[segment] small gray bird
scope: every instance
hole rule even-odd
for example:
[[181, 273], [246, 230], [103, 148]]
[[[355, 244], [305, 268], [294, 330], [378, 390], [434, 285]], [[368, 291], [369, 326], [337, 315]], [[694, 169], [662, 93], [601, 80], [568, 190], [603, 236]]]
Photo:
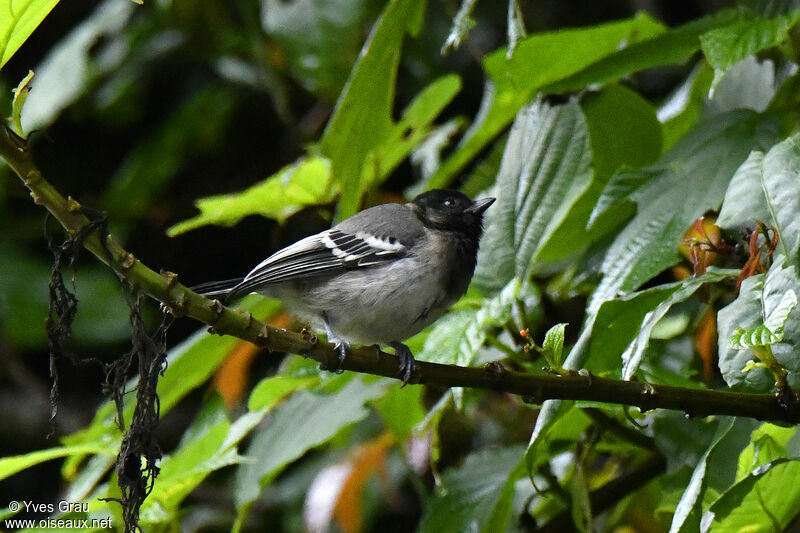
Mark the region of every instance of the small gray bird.
[[474, 202], [461, 192], [450, 190], [432, 190], [421, 194], [407, 204], [383, 204], [359, 212], [326, 231], [307, 237], [273, 254], [258, 265], [243, 278], [207, 283], [193, 288], [199, 293], [229, 301], [253, 292], [280, 299], [294, 315], [306, 321], [318, 331], [324, 328], [329, 341], [338, 345], [340, 365], [351, 343], [388, 345], [394, 348], [400, 364], [400, 377], [405, 385], [415, 370], [415, 361], [409, 348], [400, 342], [417, 333], [440, 317], [467, 289], [475, 269], [484, 211], [494, 202], [495, 198], [484, 198]]

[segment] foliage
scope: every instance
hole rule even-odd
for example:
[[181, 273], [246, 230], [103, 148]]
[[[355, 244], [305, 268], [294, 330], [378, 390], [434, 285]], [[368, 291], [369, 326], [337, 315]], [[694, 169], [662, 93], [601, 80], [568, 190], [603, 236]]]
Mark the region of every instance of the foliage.
[[[561, 378], [573, 372], [682, 387], [687, 398], [708, 388], [774, 394], [790, 408], [800, 383], [800, 311], [800, 174], [798, 9], [794, 2], [750, 1], [670, 27], [647, 13], [621, 13], [615, 20], [556, 27], [515, 0], [503, 6], [466, 0], [449, 12], [442, 3], [407, 0], [148, 2], [109, 0], [83, 10], [54, 37], [33, 32], [57, 2], [10, 1], [10, 15], [0, 18], [4, 88], [15, 87], [31, 67], [36, 75], [14, 97], [3, 97], [17, 134], [28, 137], [43, 172], [65, 192], [108, 211], [108, 226], [145, 260], [198, 280], [237, 275], [279, 246], [373, 204], [429, 188], [452, 187], [498, 198], [487, 214], [477, 269], [468, 293], [439, 321], [407, 342], [420, 360], [469, 366], [500, 363], [516, 370]], [[173, 347], [158, 387], [164, 446], [159, 475], [139, 517], [144, 531], [173, 531], [176, 523], [199, 530], [356, 531], [384, 529], [434, 531], [614, 530], [671, 531], [768, 531], [797, 526], [800, 507], [797, 430], [739, 417], [692, 418], [693, 413], [643, 412], [574, 399], [545, 402], [477, 390], [408, 386], [384, 378], [324, 372], [299, 357], [263, 353], [248, 344], [179, 322], [171, 330], [189, 338]], [[88, 507], [53, 514], [65, 519], [120, 519], [114, 460], [123, 436], [115, 418], [130, 419], [136, 395], [128, 394], [120, 411], [108, 400], [91, 412], [101, 388], [92, 372], [77, 377], [70, 422], [57, 427], [59, 442], [26, 441], [16, 423], [0, 432], [9, 445], [0, 460], [0, 500], [88, 502]], [[4, 169], [0, 188], [0, 345], [10, 350], [4, 370], [17, 397], [41, 399], [12, 407], [44, 436], [48, 371], [42, 364], [49, 259], [30, 250], [41, 249], [41, 217]], [[110, 273], [78, 260], [74, 281], [80, 302], [72, 345], [108, 363], [123, 350], [128, 332], [123, 293]], [[258, 318], [294, 328], [277, 302], [253, 296], [240, 304]], [[10, 506], [0, 517], [45, 518]], [[57, 6], [45, 23], [69, 16]], [[31, 480], [47, 471], [48, 487]]]

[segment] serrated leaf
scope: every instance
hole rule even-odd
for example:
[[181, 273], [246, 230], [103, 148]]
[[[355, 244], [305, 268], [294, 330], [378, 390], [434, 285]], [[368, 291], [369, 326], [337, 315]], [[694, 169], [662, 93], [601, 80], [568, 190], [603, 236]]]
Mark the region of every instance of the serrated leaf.
[[331, 177], [331, 167], [328, 160], [321, 158], [308, 158], [287, 166], [265, 180], [241, 192], [198, 199], [195, 203], [201, 213], [194, 217], [174, 225], [167, 230], [168, 236], [174, 236], [207, 224], [215, 224], [227, 226], [233, 225], [246, 216], [256, 214], [277, 220], [281, 222], [302, 208], [311, 205], [321, 204], [332, 200]]
[[588, 185], [592, 177], [588, 134], [584, 118], [575, 101], [555, 108], [539, 101], [522, 110], [516, 120], [508, 139], [496, 185], [497, 202], [486, 216], [486, 234], [482, 240], [474, 282], [480, 288], [487, 291], [498, 290], [514, 276], [526, 278], [541, 247], [551, 238], [560, 224], [569, 214], [569, 209]]
[[600, 306], [606, 301], [633, 290], [678, 260], [678, 246], [687, 228], [705, 212], [718, 206], [735, 170], [753, 148], [770, 143], [775, 134], [773, 122], [765, 122], [756, 114], [745, 111], [726, 113], [710, 118], [677, 144], [654, 165], [641, 171], [642, 181], [630, 197], [637, 205], [637, 214], [617, 236], [607, 251], [601, 267], [604, 277], [592, 296], [587, 309], [587, 320], [581, 335], [566, 361], [567, 368], [582, 368], [587, 358], [586, 348], [590, 339], [590, 332]]
[[564, 343], [566, 323], [559, 323], [548, 330], [546, 334], [542, 345], [543, 355], [551, 368], [560, 370], [561, 366]]
[[[740, 327], [746, 333], [764, 325], [767, 317], [774, 316], [774, 325], [783, 321], [783, 339], [770, 347], [775, 358], [788, 372], [788, 382], [793, 388], [800, 385], [800, 362], [793, 351], [800, 341], [800, 313], [790, 311], [787, 316], [786, 309], [792, 305], [792, 295], [787, 296], [787, 292], [795, 292], [800, 286], [800, 281], [795, 267], [787, 265], [783, 256], [777, 258], [767, 273], [749, 277], [742, 282], [738, 298], [718, 312], [719, 350], [719, 367], [723, 377], [730, 387], [741, 387], [752, 392], [765, 392], [772, 389], [774, 380], [764, 368], [755, 368], [746, 373], [741, 372], [752, 359], [752, 351], [731, 346], [729, 340]], [[746, 343], [768, 341], [768, 339], [755, 338], [738, 339]], [[774, 333], [767, 334], [762, 331], [766, 338]]]
[[800, 210], [800, 187], [796, 186], [800, 178], [800, 134], [796, 134], [772, 147], [766, 155], [755, 151], [737, 171], [729, 187], [717, 222], [721, 227], [731, 229], [754, 228], [758, 219], [777, 231], [779, 239], [775, 253], [784, 256], [794, 264], [799, 264], [798, 252], [800, 248], [800, 219], [797, 215]]
[[778, 45], [786, 38], [789, 31], [800, 19], [800, 9], [793, 9], [785, 14], [772, 18], [765, 18], [748, 9], [741, 9], [739, 19], [733, 23], [720, 28], [713, 29], [703, 34], [700, 38], [702, 49], [709, 63], [714, 67], [715, 75], [711, 88], [712, 92], [728, 68], [752, 54]]
[[418, 530], [421, 533], [461, 533], [465, 531], [486, 532], [505, 531], [509, 521], [515, 481], [525, 473], [521, 465], [523, 447], [510, 448], [487, 450], [470, 455], [459, 468], [446, 471], [443, 476], [443, 483], [447, 490], [432, 497], [427, 505]]

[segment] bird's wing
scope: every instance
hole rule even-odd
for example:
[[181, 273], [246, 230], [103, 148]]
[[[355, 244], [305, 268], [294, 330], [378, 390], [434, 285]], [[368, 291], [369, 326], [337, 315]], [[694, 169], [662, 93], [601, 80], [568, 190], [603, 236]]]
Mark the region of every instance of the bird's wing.
[[368, 267], [378, 265], [404, 256], [408, 248], [395, 237], [358, 232], [350, 233], [334, 228], [301, 240], [277, 252], [255, 267], [234, 290], [238, 294], [257, 291], [259, 287], [282, 282], [321, 275], [339, 273], [349, 269]]

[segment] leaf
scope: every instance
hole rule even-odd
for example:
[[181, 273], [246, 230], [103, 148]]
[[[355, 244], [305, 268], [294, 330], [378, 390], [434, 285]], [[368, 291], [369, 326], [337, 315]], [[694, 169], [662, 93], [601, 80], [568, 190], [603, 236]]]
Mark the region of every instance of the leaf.
[[543, 355], [551, 368], [556, 369], [560, 369], [561, 367], [565, 328], [569, 324], [561, 323], [550, 328], [546, 334], [542, 345]]
[[498, 294], [485, 300], [479, 308], [452, 311], [435, 323], [424, 345], [423, 351], [417, 356], [421, 360], [466, 366], [473, 363], [476, 356], [493, 330], [502, 326], [513, 317], [514, 309], [518, 301], [522, 302], [523, 309], [527, 312], [532, 312], [537, 309], [540, 299], [539, 291], [531, 284], [523, 283], [515, 277]]
[[361, 51], [358, 62], [353, 69], [320, 142], [320, 152], [330, 160], [333, 183], [339, 186], [342, 194], [338, 210], [339, 219], [345, 218], [357, 212], [361, 194], [365, 188], [361, 178], [365, 157], [375, 148], [385, 141], [392, 128], [391, 115], [394, 97], [395, 82], [403, 38], [406, 33], [416, 34], [421, 26], [426, 2], [411, 0], [392, 0], [387, 6]]
[[550, 93], [560, 93], [582, 89], [590, 85], [616, 81], [628, 74], [663, 65], [679, 65], [688, 62], [700, 48], [700, 36], [708, 31], [734, 22], [739, 16], [738, 9], [721, 10], [673, 29], [656, 33], [634, 41], [606, 56], [574, 74], [544, 87], [543, 91]]
[[757, 112], [764, 112], [768, 107], [776, 92], [777, 87], [775, 81], [776, 75], [774, 63], [770, 60], [758, 61], [755, 55], [751, 55], [729, 67], [713, 91], [713, 97], [708, 101], [707, 110], [711, 113], [716, 113], [738, 109], [751, 109]]
[[[719, 337], [718, 348], [719, 368], [728, 386], [741, 388], [754, 392], [765, 392], [772, 389], [774, 381], [765, 369], [755, 368], [745, 373], [741, 372], [752, 359], [752, 351], [732, 347], [729, 340], [739, 328], [746, 330], [755, 329], [766, 322], [767, 317], [772, 316], [775, 324], [783, 320], [787, 307], [791, 305], [792, 296], [787, 296], [788, 291], [795, 292], [800, 286], [800, 281], [795, 267], [788, 266], [783, 257], [778, 257], [766, 273], [749, 277], [742, 282], [738, 298], [718, 312], [718, 327]], [[783, 340], [771, 346], [772, 353], [779, 363], [788, 370], [788, 382], [792, 388], [800, 386], [800, 362], [795, 354], [795, 348], [800, 342], [800, 313], [790, 312], [785, 318]]]
[[713, 66], [715, 75], [711, 88], [712, 92], [728, 68], [752, 54], [778, 45], [786, 38], [789, 31], [800, 19], [800, 9], [793, 9], [782, 15], [772, 18], [765, 18], [748, 9], [740, 9], [740, 15], [736, 21], [728, 25], [707, 31], [700, 38], [702, 49], [709, 63]]
[[792, 522], [800, 511], [800, 487], [796, 482], [800, 472], [800, 463], [797, 459], [777, 458], [758, 467], [749, 475], [732, 486], [712, 503], [707, 514], [703, 518], [703, 523], [711, 528], [707, 530], [715, 533], [744, 531], [784, 531]]
[[160, 471], [157, 481], [141, 509], [140, 520], [144, 523], [172, 522], [177, 519], [182, 500], [202, 482], [210, 473], [230, 465], [241, 463], [245, 459], [236, 453], [236, 445], [262, 420], [266, 413], [266, 409], [247, 413], [241, 416], [232, 424], [228, 421], [221, 401], [217, 398], [214, 404], [217, 412], [221, 414], [212, 424], [198, 428], [204, 421], [202, 416], [196, 417], [187, 433], [191, 438], [185, 438], [177, 450], [163, 458], [159, 464]]
[[285, 397], [297, 390], [303, 390], [319, 382], [319, 378], [315, 376], [309, 376], [301, 377], [277, 375], [262, 380], [254, 387], [248, 401], [248, 410], [253, 411], [264, 409], [269, 410], [279, 403]]
[[782, 458], [787, 455], [786, 444], [797, 434], [797, 429], [793, 427], [787, 428], [764, 422], [759, 428], [754, 431], [751, 436], [751, 442], [739, 455], [737, 474], [737, 483], [752, 473], [760, 466], [776, 459]]
[[439, 169], [431, 178], [429, 188], [439, 188], [447, 186], [455, 175], [507, 126], [522, 107], [529, 103], [542, 87], [578, 72], [602, 58], [619, 50], [621, 46], [628, 46], [664, 32], [664, 27], [644, 13], [633, 18], [591, 27], [533, 34], [519, 42], [511, 58], [507, 58], [507, 48], [501, 48], [486, 56], [483, 63], [487, 75], [491, 78], [484, 90], [484, 100], [473, 125], [465, 134], [458, 149]]
[[330, 185], [331, 167], [329, 162], [322, 158], [308, 158], [287, 166], [272, 176], [242, 192], [203, 198], [195, 202], [201, 213], [166, 230], [169, 236], [174, 236], [207, 224], [214, 224], [232, 226], [247, 215], [258, 214], [281, 222], [304, 207], [325, 203], [332, 200]]
[[[750, 112], [731, 112], [712, 117], [677, 144], [654, 165], [639, 172], [642, 181], [629, 197], [637, 204], [637, 214], [616, 237], [606, 253], [601, 267], [604, 277], [593, 294], [587, 309], [587, 319], [582, 333], [566, 362], [567, 368], [579, 368], [584, 365], [587, 356], [585, 352], [596, 315], [602, 303], [633, 290], [678, 260], [678, 246], [686, 229], [707, 210], [717, 208], [735, 170], [753, 148], [770, 142], [774, 134], [771, 123]], [[701, 190], [696, 183], [703, 183]]]
[[736, 422], [734, 417], [723, 417], [723, 421], [718, 427], [713, 440], [695, 467], [689, 484], [686, 488], [675, 511], [669, 533], [679, 533], [695, 531], [699, 531], [700, 520], [702, 513], [702, 503], [708, 485], [707, 474], [716, 457], [724, 447], [720, 444], [732, 431]]
[[308, 391], [300, 391], [274, 409], [267, 425], [256, 433], [246, 452], [252, 461], [237, 470], [234, 491], [234, 497], [239, 513], [238, 521], [243, 520], [249, 507], [266, 485], [289, 463], [300, 457], [308, 450], [329, 440], [343, 428], [363, 419], [369, 412], [364, 406], [365, 402], [380, 397], [385, 393], [389, 380], [381, 380], [367, 385], [361, 378], [356, 377], [340, 390], [332, 394], [320, 394]]
[[34, 76], [34, 72], [30, 69], [27, 75], [22, 79], [15, 89], [13, 89], [12, 112], [9, 122], [15, 133], [22, 138], [26, 137], [21, 124], [21, 115], [24, 104], [30, 91], [30, 83]]
[[679, 282], [662, 285], [602, 303], [594, 323], [587, 366], [593, 372], [603, 372], [614, 371], [619, 368], [618, 363], [622, 361], [622, 379], [630, 380], [638, 369], [655, 327], [666, 315], [672, 306], [689, 298], [705, 283], [717, 283], [727, 279], [735, 279], [740, 271], [731, 269], [723, 270], [710, 267], [708, 272], [701, 276], [688, 278]]
[[59, 0], [9, 0], [4, 7], [4, 12], [0, 18], [0, 68], [5, 64], [28, 38], [57, 3]]
[[591, 158], [587, 128], [578, 104], [573, 101], [566, 105], [553, 107], [539, 101], [522, 110], [516, 120], [508, 139], [496, 184], [497, 202], [486, 216], [486, 233], [482, 240], [474, 282], [478, 288], [487, 291], [497, 290], [515, 276], [525, 278], [534, 264], [539, 249], [552, 236], [559, 225], [569, 214], [569, 209], [591, 181]]
[[524, 473], [520, 461], [523, 451], [520, 446], [502, 449], [486, 450], [471, 455], [466, 458], [460, 468], [447, 470], [443, 476], [443, 484], [447, 488], [446, 492], [434, 495], [428, 502], [418, 530], [421, 533], [461, 533], [465, 531], [488, 532], [505, 531], [510, 519], [512, 501], [514, 493], [514, 484]]
[[784, 336], [784, 326], [790, 314], [797, 306], [797, 297], [795, 291], [789, 289], [784, 294], [779, 303], [766, 318], [763, 323], [751, 329], [738, 328], [730, 338], [729, 342], [732, 348], [739, 350], [760, 346], [768, 346], [782, 341]]
[[716, 223], [721, 228], [740, 232], [748, 228], [755, 229], [757, 221], [767, 221], [770, 215], [761, 184], [761, 176], [763, 169], [764, 152], [754, 150], [736, 171], [733, 176], [726, 192]]
[[116, 452], [98, 444], [76, 444], [34, 451], [23, 455], [11, 456], [0, 458], [0, 480], [5, 479], [21, 471], [29, 468], [40, 463], [63, 457], [74, 455], [97, 454], [113, 456]]
[[311, 93], [320, 95], [330, 101], [335, 100], [342, 88], [358, 55], [362, 37], [361, 27], [366, 16], [364, 3], [358, 0], [301, 0], [288, 3], [275, 0], [261, 0], [262, 27], [271, 40], [275, 42], [280, 53], [284, 54], [287, 67], [293, 77]]

